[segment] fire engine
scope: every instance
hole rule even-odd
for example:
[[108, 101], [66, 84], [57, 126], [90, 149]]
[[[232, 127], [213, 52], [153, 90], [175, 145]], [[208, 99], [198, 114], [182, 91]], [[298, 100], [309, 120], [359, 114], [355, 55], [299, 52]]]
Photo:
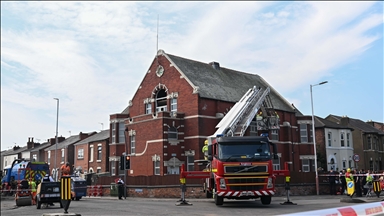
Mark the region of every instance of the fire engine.
[[[217, 130], [212, 136], [208, 137], [207, 166], [203, 171], [184, 171], [182, 167], [181, 178], [205, 178], [203, 189], [207, 198], [214, 198], [215, 205], [223, 205], [224, 199], [256, 199], [260, 198], [262, 204], [267, 205], [271, 203], [271, 199], [275, 192], [275, 178], [279, 175], [289, 176], [289, 170], [273, 170], [273, 159], [278, 159], [277, 148], [275, 144], [269, 141], [267, 132], [271, 129], [279, 129], [279, 118], [274, 109], [269, 97], [270, 87], [263, 90], [255, 86], [250, 89], [245, 94], [224, 117], [216, 126]], [[257, 122], [257, 129], [262, 132], [261, 136], [244, 136], [247, 129], [259, 110], [263, 113], [258, 113]]]

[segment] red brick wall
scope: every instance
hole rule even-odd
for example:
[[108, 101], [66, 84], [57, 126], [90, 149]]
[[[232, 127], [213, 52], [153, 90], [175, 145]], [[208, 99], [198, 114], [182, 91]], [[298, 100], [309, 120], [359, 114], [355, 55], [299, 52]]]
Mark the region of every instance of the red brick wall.
[[[89, 145], [87, 144], [83, 144], [79, 145], [75, 145], [75, 162], [74, 164], [75, 168], [81, 166], [83, 171], [88, 171], [89, 167], [88, 166], [89, 157], [88, 153]], [[84, 153], [83, 158], [81, 159], [78, 158], [78, 151], [79, 149], [83, 149]]]
[[[91, 145], [93, 144], [94, 148], [93, 157], [93, 162], [89, 162], [89, 167], [92, 167], [95, 173], [96, 171], [97, 173], [97, 167], [100, 167], [101, 169], [100, 173], [101, 172], [108, 172], [109, 170], [109, 147], [108, 143], [110, 143], [106, 140], [104, 140], [102, 141], [92, 142], [88, 144]], [[102, 150], [101, 160], [97, 160], [98, 154], [98, 150], [99, 144], [101, 144]]]

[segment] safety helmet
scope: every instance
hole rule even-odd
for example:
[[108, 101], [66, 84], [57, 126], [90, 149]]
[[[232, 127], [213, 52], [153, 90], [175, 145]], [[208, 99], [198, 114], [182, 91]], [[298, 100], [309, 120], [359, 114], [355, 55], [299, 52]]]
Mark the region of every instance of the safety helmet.
[[205, 140], [204, 144], [207, 145], [208, 145], [208, 140]]
[[347, 172], [350, 172], [352, 170], [349, 168], [348, 167]]

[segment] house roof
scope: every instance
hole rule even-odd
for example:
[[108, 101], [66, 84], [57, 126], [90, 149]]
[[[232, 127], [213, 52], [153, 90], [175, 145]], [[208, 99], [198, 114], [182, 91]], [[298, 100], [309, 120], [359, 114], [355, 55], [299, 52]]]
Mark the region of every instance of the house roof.
[[[80, 142], [80, 135], [74, 135], [69, 137], [63, 141], [59, 143], [58, 142], [57, 148], [60, 149], [64, 148], [72, 144], [74, 144], [78, 142], [79, 140]], [[56, 145], [52, 145], [51, 147], [45, 149], [45, 151], [54, 150], [56, 149]], [[84, 134], [88, 134], [88, 135], [96, 132], [91, 132], [89, 133], [82, 133]]]
[[[349, 125], [362, 131], [368, 133], [376, 133], [382, 135], [384, 135], [384, 132], [372, 126], [361, 120], [348, 117], [344, 117], [349, 119]], [[327, 116], [335, 119], [340, 122], [343, 117], [341, 116], [333, 115], [331, 115]]]
[[83, 140], [82, 140], [75, 144], [75, 145], [86, 144], [92, 142], [100, 141], [102, 140], [109, 139], [110, 135], [110, 130], [108, 129], [109, 130], [104, 130], [89, 137]]
[[260, 87], [265, 90], [269, 86], [271, 90], [269, 94], [273, 105], [275, 109], [291, 112], [296, 111], [303, 115], [296, 109], [259, 75], [247, 73], [221, 67], [220, 69], [216, 69], [210, 64], [196, 61], [165, 53], [164, 51], [160, 50], [159, 53], [163, 53], [172, 63], [173, 61], [175, 67], [179, 69], [181, 73], [185, 75], [187, 80], [191, 82], [194, 88], [197, 89], [200, 97], [205, 98], [237, 103], [247, 91], [254, 86]]
[[317, 116], [315, 116], [315, 127], [318, 128], [320, 127], [325, 128], [343, 129], [347, 129], [354, 130], [353, 128], [347, 126], [341, 125], [336, 123], [322, 118]]
[[23, 146], [25, 147], [20, 147], [20, 148], [15, 150], [11, 149], [1, 154], [5, 156], [10, 155], [17, 154], [25, 151], [26, 149], [27, 151], [27, 146]]
[[50, 146], [50, 143], [48, 142], [46, 142], [39, 145], [40, 146], [30, 149], [30, 152], [35, 152], [48, 147]]

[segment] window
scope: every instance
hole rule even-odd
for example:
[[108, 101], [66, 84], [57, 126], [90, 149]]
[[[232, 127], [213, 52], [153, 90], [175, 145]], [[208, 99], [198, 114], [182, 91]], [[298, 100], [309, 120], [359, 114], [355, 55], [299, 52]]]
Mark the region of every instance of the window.
[[89, 157], [90, 158], [89, 162], [93, 162], [93, 157], [94, 149], [93, 145], [90, 146]]
[[278, 130], [271, 130], [271, 140], [279, 140], [279, 137]]
[[171, 101], [171, 111], [172, 111], [176, 112], [177, 110], [177, 98], [172, 98]]
[[131, 148], [131, 154], [135, 154], [135, 135], [132, 135], [130, 140]]
[[61, 154], [62, 152], [61, 157], [61, 162], [63, 162], [64, 164], [65, 158], [65, 149], [61, 149]]
[[37, 161], [37, 154], [33, 154], [33, 158], [32, 156], [33, 161]]
[[300, 124], [300, 131], [301, 143], [306, 143], [308, 142], [307, 131], [307, 125], [305, 124]]
[[370, 161], [369, 164], [371, 172], [372, 171], [374, 170], [373, 163], [373, 161]]
[[347, 135], [346, 140], [347, 138], [347, 147], [350, 147], [350, 133], [345, 134]]
[[349, 166], [351, 169], [352, 165], [352, 160], [349, 160]]
[[48, 164], [50, 164], [51, 155], [51, 151], [49, 151], [48, 150], [47, 155]]
[[110, 170], [111, 176], [115, 176], [116, 174], [116, 161], [111, 161], [110, 164], [111, 170], [110, 168], [111, 172]]
[[313, 142], [313, 131], [312, 133], [313, 129], [312, 131], [312, 125], [309, 129], [309, 140], [307, 141], [312, 142]]
[[[367, 140], [368, 148], [366, 149], [372, 149], [372, 144], [371, 137], [372, 136], [368, 135]], [[371, 170], [372, 170], [372, 169], [371, 168]]]
[[191, 156], [187, 156], [187, 171], [194, 171], [194, 157], [193, 155]]
[[346, 163], [347, 162], [343, 161], [343, 169], [346, 169]]
[[116, 127], [115, 129], [116, 125], [115, 123], [112, 123], [112, 143], [116, 143]]
[[257, 122], [255, 121], [251, 121], [249, 128], [250, 126], [250, 136], [258, 136], [257, 129]]
[[343, 132], [341, 133], [340, 134], [340, 139], [341, 147], [344, 147], [345, 145], [345, 144], [344, 140], [345, 142], [344, 137], [344, 132]]
[[180, 174], [179, 171], [180, 171], [180, 167], [172, 167], [168, 166], [167, 169], [167, 174]]
[[78, 153], [77, 158], [79, 159], [83, 159], [84, 157], [84, 149], [78, 149]]
[[280, 157], [276, 158], [278, 159], [273, 159], [273, 169], [276, 170], [280, 170]]
[[178, 132], [176, 128], [174, 127], [170, 127], [168, 130], [168, 139], [171, 140], [177, 140], [178, 138]]
[[125, 130], [125, 126], [124, 122], [120, 122], [119, 125], [119, 138], [118, 142], [121, 143], [125, 143], [125, 132], [124, 134]]
[[165, 90], [163, 89], [161, 89], [161, 90], [157, 92], [156, 97], [156, 111], [158, 112], [167, 111], [167, 94]]
[[328, 146], [331, 147], [332, 145], [332, 133], [330, 132], [328, 132]]
[[302, 159], [302, 171], [305, 172], [309, 172], [310, 170], [310, 163], [309, 159]]
[[101, 160], [102, 156], [102, 146], [98, 146], [98, 149], [97, 160]]
[[160, 161], [154, 161], [154, 175], [160, 175]]
[[152, 104], [150, 103], [146, 104], [145, 105], [145, 114], [151, 114], [152, 112]]
[[101, 168], [99, 167], [97, 167], [97, 169], [96, 173], [101, 173]]

